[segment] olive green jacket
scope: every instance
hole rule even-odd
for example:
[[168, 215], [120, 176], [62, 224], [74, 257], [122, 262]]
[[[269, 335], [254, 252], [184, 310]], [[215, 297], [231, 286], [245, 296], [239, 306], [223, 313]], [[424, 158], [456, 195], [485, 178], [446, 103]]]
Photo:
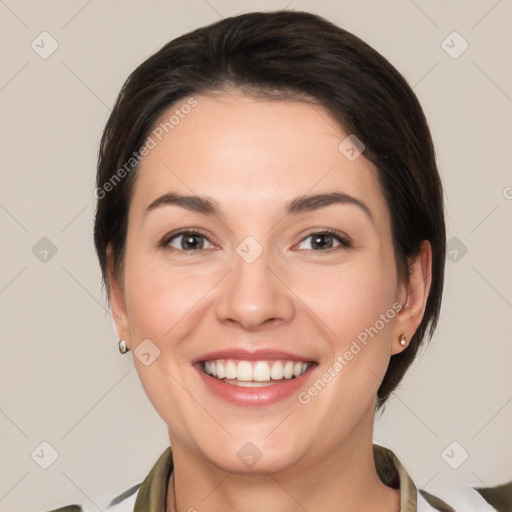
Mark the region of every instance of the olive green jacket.
[[[379, 445], [374, 444], [374, 458], [377, 472], [382, 482], [391, 487], [400, 490], [401, 499], [400, 512], [512, 512], [512, 482], [498, 487], [488, 488], [464, 488], [452, 498], [458, 503], [452, 502], [448, 503], [423, 490], [417, 490], [413, 482], [398, 459], [392, 451]], [[170, 445], [162, 454], [142, 483], [135, 485], [115, 498], [104, 508], [104, 512], [177, 512], [173, 510], [166, 510], [168, 484], [173, 468], [172, 452]], [[96, 507], [88, 508], [75, 504], [56, 509], [48, 512], [91, 512], [96, 511]], [[189, 511], [194, 512], [193, 508]]]

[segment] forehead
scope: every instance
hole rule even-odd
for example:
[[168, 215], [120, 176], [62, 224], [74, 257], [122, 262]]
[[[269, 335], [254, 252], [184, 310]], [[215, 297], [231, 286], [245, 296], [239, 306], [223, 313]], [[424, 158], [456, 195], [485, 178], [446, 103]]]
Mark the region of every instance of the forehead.
[[138, 170], [130, 210], [139, 218], [148, 204], [160, 195], [172, 191], [185, 194], [206, 195], [213, 198], [225, 209], [256, 208], [260, 211], [265, 204], [270, 211], [301, 195], [335, 190], [355, 196], [370, 204], [377, 215], [386, 209], [374, 166], [362, 155], [354, 160], [346, 157], [341, 149], [348, 135], [326, 110], [320, 106], [300, 101], [266, 100], [256, 99], [237, 94], [228, 94], [214, 97], [200, 95], [183, 100], [163, 113], [150, 131], [153, 147], [142, 160]]

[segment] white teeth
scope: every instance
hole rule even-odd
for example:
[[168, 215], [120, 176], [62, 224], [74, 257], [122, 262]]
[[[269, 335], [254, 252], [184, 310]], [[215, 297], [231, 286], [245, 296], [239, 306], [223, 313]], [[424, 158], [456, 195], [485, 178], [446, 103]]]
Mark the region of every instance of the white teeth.
[[240, 382], [269, 382], [272, 380], [292, 379], [294, 377], [299, 377], [306, 372], [310, 365], [305, 362], [283, 361], [279, 360], [274, 362], [260, 361], [252, 362], [248, 361], [220, 360], [204, 361], [204, 372], [221, 380], [236, 380]]
[[293, 375], [294, 367], [294, 363], [290, 361], [287, 361], [284, 368], [284, 377], [288, 379], [291, 379]]
[[228, 379], [236, 379], [237, 375], [237, 367], [234, 363], [233, 361], [228, 361], [226, 367], [226, 376], [224, 376]]
[[222, 361], [218, 361], [216, 365], [217, 373], [217, 377], [218, 379], [222, 379], [226, 377], [226, 370], [224, 365]]
[[271, 379], [275, 380], [279, 380], [283, 378], [284, 376], [284, 369], [283, 365], [281, 361], [276, 361], [272, 366], [271, 372], [270, 375]]
[[247, 361], [240, 361], [238, 365], [237, 372], [237, 380], [247, 382], [254, 380], [253, 377], [253, 372], [251, 363]]
[[252, 380], [260, 382], [269, 381], [271, 377], [271, 370], [270, 372], [269, 364], [265, 362], [260, 361], [255, 364], [253, 371], [253, 376]]

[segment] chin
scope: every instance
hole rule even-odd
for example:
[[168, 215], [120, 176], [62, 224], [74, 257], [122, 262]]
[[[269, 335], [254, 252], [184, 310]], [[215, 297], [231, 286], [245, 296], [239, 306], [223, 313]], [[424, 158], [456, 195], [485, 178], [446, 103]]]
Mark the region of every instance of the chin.
[[280, 442], [271, 442], [267, 439], [250, 441], [248, 436], [242, 442], [238, 436], [237, 440], [231, 439], [225, 443], [217, 443], [214, 448], [209, 440], [207, 446], [203, 453], [206, 458], [217, 468], [230, 473], [244, 474], [275, 473], [284, 471], [294, 466], [301, 457], [301, 455], [296, 448], [301, 447], [300, 442], [290, 443], [289, 447], [284, 445]]

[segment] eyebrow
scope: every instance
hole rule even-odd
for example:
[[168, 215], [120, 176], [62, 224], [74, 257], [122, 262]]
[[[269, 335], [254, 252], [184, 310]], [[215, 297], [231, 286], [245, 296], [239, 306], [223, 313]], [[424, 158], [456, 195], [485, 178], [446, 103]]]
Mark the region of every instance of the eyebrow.
[[[304, 212], [317, 210], [335, 204], [341, 204], [354, 205], [361, 209], [374, 224], [375, 222], [374, 217], [369, 207], [362, 201], [350, 195], [340, 192], [331, 192], [312, 195], [308, 195], [300, 196], [287, 203], [285, 215], [297, 215]], [[169, 192], [155, 199], [145, 210], [143, 214], [143, 218], [151, 211], [163, 206], [170, 205], [174, 205], [182, 207], [188, 210], [209, 216], [216, 216], [221, 217], [221, 212], [216, 202], [212, 199], [195, 195], [183, 195], [172, 192]]]

